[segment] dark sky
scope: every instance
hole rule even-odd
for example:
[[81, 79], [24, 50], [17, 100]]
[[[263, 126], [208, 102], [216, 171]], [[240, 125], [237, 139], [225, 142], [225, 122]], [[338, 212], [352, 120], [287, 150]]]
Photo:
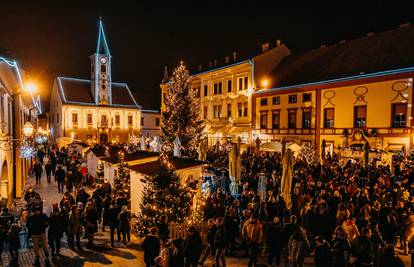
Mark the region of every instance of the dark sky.
[[161, 79], [164, 65], [173, 67], [182, 59], [191, 67], [201, 65], [208, 66], [208, 62], [216, 59], [220, 62], [224, 62], [224, 57], [236, 51], [241, 55], [251, 55], [260, 51], [260, 44], [266, 41], [274, 43], [276, 39], [281, 39], [294, 53], [317, 47], [322, 44], [330, 44], [363, 36], [372, 31], [378, 32], [397, 27], [403, 22], [414, 22], [414, 13], [409, 1], [382, 1], [362, 0], [354, 3], [349, 1], [330, 1], [328, 5], [317, 1], [271, 1], [280, 5], [276, 6], [262, 1], [247, 4], [242, 1], [193, 1], [193, 6], [184, 3], [167, 6], [158, 1], [156, 6], [146, 6], [120, 1], [87, 1], [61, 1], [8, 1], [0, 6], [0, 53], [16, 59], [29, 74], [31, 79], [39, 81], [43, 102], [47, 106], [54, 77], [58, 75], [82, 78], [89, 78], [90, 70], [89, 55], [93, 53], [96, 46], [97, 30], [97, 19], [102, 15], [112, 57], [112, 81], [127, 82], [132, 90], [136, 92], [138, 102], [145, 108], [158, 108], [160, 100], [159, 84]]

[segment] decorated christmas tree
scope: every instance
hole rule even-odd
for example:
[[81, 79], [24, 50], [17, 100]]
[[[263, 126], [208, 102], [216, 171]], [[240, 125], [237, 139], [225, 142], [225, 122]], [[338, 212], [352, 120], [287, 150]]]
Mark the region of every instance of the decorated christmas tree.
[[167, 85], [167, 89], [165, 99], [165, 108], [162, 114], [162, 122], [161, 126], [163, 137], [164, 146], [169, 147], [169, 151], [172, 151], [173, 143], [177, 136], [181, 142], [181, 146], [185, 155], [192, 157], [196, 156], [195, 152], [201, 139], [204, 126], [203, 122], [200, 116], [199, 92], [195, 89], [191, 88], [191, 82], [189, 78], [189, 72], [181, 60], [179, 67], [175, 68], [171, 77]]
[[167, 216], [168, 222], [183, 223], [189, 215], [191, 210], [190, 203], [190, 197], [188, 189], [180, 183], [180, 177], [175, 172], [168, 160], [162, 155], [160, 158], [161, 166], [154, 176], [151, 177], [147, 177], [147, 183], [145, 187], [141, 203], [140, 204], [141, 212], [138, 217], [136, 228], [140, 237], [148, 233], [150, 228], [156, 225], [162, 215]]
[[127, 197], [127, 199], [129, 199], [130, 193], [130, 183], [129, 179], [130, 179], [129, 173], [125, 167], [128, 165], [123, 161], [121, 160], [118, 167], [117, 171], [117, 175], [114, 178], [114, 191], [115, 195], [117, 195], [121, 193]]

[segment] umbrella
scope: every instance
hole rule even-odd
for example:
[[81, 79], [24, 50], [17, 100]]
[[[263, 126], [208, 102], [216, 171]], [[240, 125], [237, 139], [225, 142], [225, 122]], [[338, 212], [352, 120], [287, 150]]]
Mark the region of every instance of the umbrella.
[[240, 180], [241, 176], [241, 158], [237, 144], [233, 144], [232, 147], [231, 151], [229, 153], [229, 175], [231, 183], [230, 186], [230, 190], [232, 195], [235, 196], [238, 194], [238, 187], [237, 185]]
[[291, 200], [292, 180], [293, 170], [294, 160], [292, 152], [290, 149], [286, 149], [285, 155], [283, 159], [283, 170], [281, 182], [281, 192], [283, 196], [286, 203], [287, 208], [290, 210], [292, 205]]
[[284, 137], [282, 140], [282, 149], [281, 147], [282, 159], [283, 159], [285, 154], [286, 148], [286, 140]]
[[364, 155], [363, 159], [364, 163], [364, 168], [368, 168], [369, 160], [369, 152], [371, 148], [368, 142], [369, 141], [366, 141], [363, 147]]
[[325, 153], [326, 147], [326, 143], [325, 139], [322, 140], [321, 151], [321, 158], [323, 163], [325, 161], [326, 151]]
[[142, 151], [146, 150], [146, 148], [145, 139], [143, 135], [141, 137], [140, 146]]

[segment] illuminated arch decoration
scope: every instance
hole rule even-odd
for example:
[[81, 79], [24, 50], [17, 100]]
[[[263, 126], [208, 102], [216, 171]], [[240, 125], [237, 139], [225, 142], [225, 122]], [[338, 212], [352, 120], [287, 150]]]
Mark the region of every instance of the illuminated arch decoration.
[[394, 92], [396, 93], [395, 97], [390, 101], [393, 102], [399, 97], [400, 97], [404, 100], [402, 101], [408, 101], [408, 94], [404, 93], [408, 88], [409, 87], [409, 83], [406, 81], [398, 81], [394, 83], [393, 83], [391, 87]]
[[362, 103], [368, 104], [365, 98], [365, 96], [368, 92], [368, 88], [364, 86], [359, 86], [354, 89], [354, 94], [356, 98], [355, 102], [353, 103], [354, 105], [359, 102], [364, 102]]
[[20, 91], [28, 91], [31, 97], [33, 105], [37, 110], [39, 115], [40, 114], [43, 112], [41, 110], [40, 99], [39, 95], [35, 98], [32, 91], [26, 90], [26, 89], [24, 85], [20, 71], [18, 64], [15, 60], [9, 60], [3, 57], [0, 57], [0, 62], [3, 62], [7, 64], [7, 65], [15, 70], [17, 76], [18, 82], [20, 86]]
[[326, 100], [326, 104], [325, 102], [324, 107], [330, 103], [332, 106], [336, 106], [335, 105], [332, 101], [332, 99], [336, 96], [335, 91], [331, 90], [328, 90], [324, 92], [323, 95]]

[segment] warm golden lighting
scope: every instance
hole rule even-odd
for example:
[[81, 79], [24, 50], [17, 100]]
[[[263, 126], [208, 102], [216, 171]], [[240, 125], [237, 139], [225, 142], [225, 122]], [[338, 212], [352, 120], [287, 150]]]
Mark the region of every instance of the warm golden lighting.
[[30, 137], [33, 133], [34, 129], [32, 124], [28, 121], [24, 124], [23, 131], [23, 133], [25, 137]]
[[37, 87], [37, 85], [33, 82], [29, 82], [25, 84], [25, 88], [28, 92], [33, 93], [36, 91]]
[[267, 79], [263, 79], [261, 82], [261, 84], [263, 88], [267, 88], [269, 85], [269, 80]]

